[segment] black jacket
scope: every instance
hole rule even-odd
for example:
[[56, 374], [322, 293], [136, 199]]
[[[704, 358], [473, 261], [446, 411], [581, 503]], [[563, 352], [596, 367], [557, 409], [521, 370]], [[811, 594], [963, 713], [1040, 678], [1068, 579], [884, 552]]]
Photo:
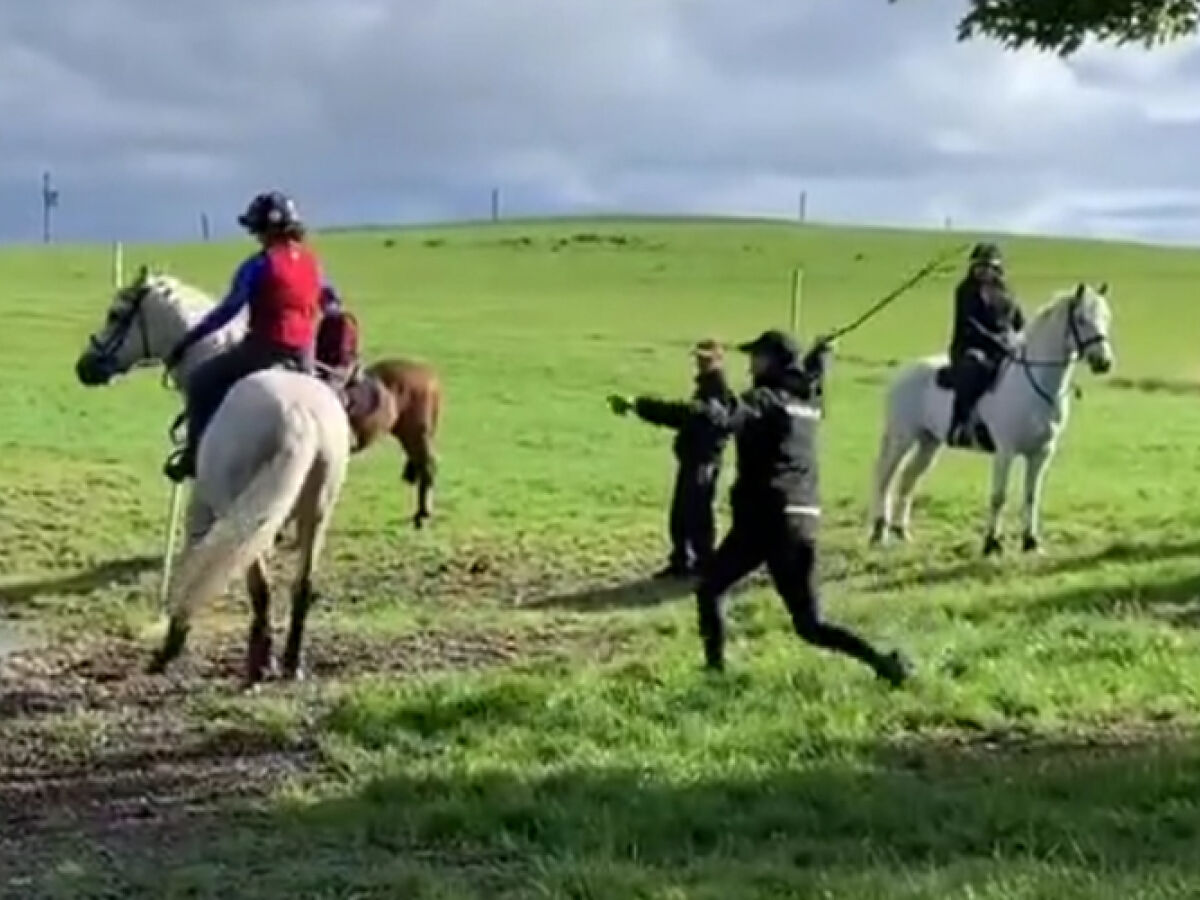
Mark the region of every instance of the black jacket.
[[823, 348], [812, 351], [799, 363], [765, 378], [757, 379], [755, 385], [740, 398], [723, 426], [735, 436], [737, 452], [737, 472], [731, 495], [735, 521], [744, 516], [775, 515], [785, 512], [817, 518], [820, 505], [817, 437], [822, 411], [823, 384], [829, 353]]
[[985, 298], [982, 283], [968, 275], [958, 286], [955, 293], [955, 309], [949, 356], [952, 363], [957, 363], [969, 349], [981, 351], [989, 359], [997, 361], [1009, 352], [1012, 333], [1023, 331], [1025, 324], [1024, 315], [1019, 305], [1005, 285], [996, 285], [992, 291], [994, 299], [991, 303]]
[[720, 369], [697, 375], [695, 393], [690, 401], [668, 401], [648, 396], [638, 397], [634, 403], [634, 412], [646, 422], [676, 430], [673, 448], [677, 459], [682, 463], [705, 465], [719, 462], [730, 433], [723, 425], [736, 399]]

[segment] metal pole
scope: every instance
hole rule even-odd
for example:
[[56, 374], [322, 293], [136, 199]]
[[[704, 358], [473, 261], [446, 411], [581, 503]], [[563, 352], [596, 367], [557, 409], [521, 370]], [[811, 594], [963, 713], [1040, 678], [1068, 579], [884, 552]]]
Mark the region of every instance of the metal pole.
[[113, 288], [119, 288], [124, 285], [123, 266], [123, 246], [122, 242], [118, 241], [113, 243], [111, 261]]
[[792, 271], [790, 299], [790, 316], [789, 320], [791, 332], [795, 335], [799, 335], [801, 310], [804, 268], [797, 265]]
[[164, 542], [162, 571], [159, 594], [159, 604], [164, 614], [170, 613], [167, 608], [175, 549], [175, 542], [178, 529], [178, 520], [180, 512], [182, 488], [180, 483], [173, 483], [170, 490], [167, 521], [167, 528]]

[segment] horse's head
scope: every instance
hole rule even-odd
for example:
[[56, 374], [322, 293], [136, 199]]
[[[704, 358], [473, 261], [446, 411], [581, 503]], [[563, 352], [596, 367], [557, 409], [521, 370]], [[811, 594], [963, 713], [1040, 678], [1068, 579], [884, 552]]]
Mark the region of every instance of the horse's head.
[[143, 266], [133, 281], [115, 292], [100, 329], [90, 335], [75, 367], [78, 379], [85, 386], [106, 385], [113, 377], [127, 372], [137, 366], [164, 359], [179, 338], [182, 320], [171, 298], [171, 280]]
[[1116, 363], [1110, 337], [1112, 314], [1107, 296], [1108, 288], [1107, 283], [1095, 288], [1081, 282], [1076, 288], [1067, 304], [1066, 328], [1069, 351], [1077, 353], [1085, 360], [1093, 373], [1104, 374], [1110, 371]]

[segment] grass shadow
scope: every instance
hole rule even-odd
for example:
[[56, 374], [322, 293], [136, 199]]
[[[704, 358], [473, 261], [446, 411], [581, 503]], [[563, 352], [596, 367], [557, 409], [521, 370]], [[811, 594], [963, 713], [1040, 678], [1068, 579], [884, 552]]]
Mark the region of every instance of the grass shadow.
[[536, 610], [556, 609], [583, 612], [597, 612], [648, 607], [692, 596], [697, 583], [696, 579], [647, 577], [610, 585], [584, 588], [564, 593], [550, 595], [523, 602], [520, 608]]
[[1008, 609], [1027, 618], [1037, 619], [1063, 613], [1109, 615], [1135, 613], [1144, 613], [1178, 626], [1193, 627], [1200, 625], [1200, 572], [1151, 582], [1133, 581], [1108, 585], [1089, 585], [1056, 592], [1036, 599], [1011, 603]]
[[[672, 779], [662, 772], [633, 767], [570, 768], [524, 777], [503, 770], [429, 774], [409, 771], [377, 778], [350, 795], [279, 811], [264, 826], [177, 836], [168, 854], [130, 866], [108, 857], [102, 883], [122, 897], [239, 895], [252, 872], [256, 896], [563, 897], [776, 897], [780, 896], [905, 897], [989, 896], [1087, 898], [1194, 896], [1200, 885], [1200, 804], [1200, 750], [1192, 734], [1069, 744], [950, 745], [927, 741], [876, 748], [846, 747], [816, 763], [779, 764], [754, 775]], [[99, 873], [82, 869], [71, 877], [96, 879]]]
[[81, 572], [18, 582], [0, 584], [0, 607], [23, 604], [42, 596], [72, 596], [83, 595], [133, 581], [146, 572], [153, 570], [162, 563], [159, 557], [144, 555], [108, 561]]
[[[1175, 542], [1115, 542], [1098, 551], [1071, 556], [1058, 557], [1051, 555], [1036, 559], [1023, 575], [1035, 577], [1072, 574], [1106, 564], [1119, 563], [1141, 564], [1160, 562], [1193, 556], [1200, 559], [1200, 538]], [[1011, 572], [996, 568], [979, 554], [971, 558], [945, 567], [900, 572], [896, 574], [871, 578], [862, 589], [867, 593], [881, 593], [938, 587], [968, 578], [977, 579], [988, 577], [990, 572], [996, 579], [1008, 578]], [[1018, 553], [1011, 553], [1013, 559], [1026, 558]]]

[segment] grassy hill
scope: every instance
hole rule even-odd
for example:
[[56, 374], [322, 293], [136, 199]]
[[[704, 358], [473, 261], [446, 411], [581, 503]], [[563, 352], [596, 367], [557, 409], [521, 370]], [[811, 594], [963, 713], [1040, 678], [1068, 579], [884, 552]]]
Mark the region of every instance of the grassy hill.
[[[171, 680], [140, 675], [158, 620], [153, 600], [168, 488], [158, 474], [177, 400], [148, 372], [93, 392], [77, 386], [71, 366], [110, 299], [108, 251], [84, 247], [0, 251], [4, 378], [0, 385], [0, 612], [43, 627], [53, 644], [0, 665], [0, 886], [24, 897], [53, 886], [70, 896], [545, 897], [1176, 897], [1200, 892], [1197, 725], [1200, 720], [1200, 640], [1195, 633], [1200, 485], [1192, 307], [1200, 254], [1145, 246], [1020, 239], [1004, 241], [1014, 282], [1029, 310], [1080, 279], [1112, 284], [1118, 369], [1107, 381], [1080, 374], [1083, 393], [1047, 487], [1045, 559], [977, 559], [990, 466], [982, 457], [945, 456], [918, 501], [915, 545], [876, 553], [865, 548], [866, 494], [885, 382], [896, 362], [943, 348], [956, 272], [931, 279], [843, 342], [824, 437], [828, 612], [910, 652], [922, 667], [917, 685], [889, 695], [861, 670], [797, 643], [774, 596], [757, 585], [731, 602], [736, 638], [724, 681], [701, 677], [691, 600], [628, 586], [660, 561], [671, 466], [667, 434], [609, 415], [602, 399], [611, 390], [676, 394], [689, 388], [689, 343], [707, 335], [734, 341], [787, 321], [790, 267], [805, 267], [802, 331], [810, 335], [847, 321], [960, 236], [706, 220], [583, 220], [330, 234], [317, 238], [328, 269], [363, 322], [368, 357], [412, 355], [434, 362], [447, 384], [437, 516], [430, 532], [412, 533], [398, 450], [382, 444], [354, 462], [323, 569], [325, 599], [309, 631], [313, 682], [245, 697], [236, 691], [246, 620], [239, 592], [199, 623], [190, 659]], [[246, 244], [126, 248], [126, 267], [150, 260], [219, 293]]]

